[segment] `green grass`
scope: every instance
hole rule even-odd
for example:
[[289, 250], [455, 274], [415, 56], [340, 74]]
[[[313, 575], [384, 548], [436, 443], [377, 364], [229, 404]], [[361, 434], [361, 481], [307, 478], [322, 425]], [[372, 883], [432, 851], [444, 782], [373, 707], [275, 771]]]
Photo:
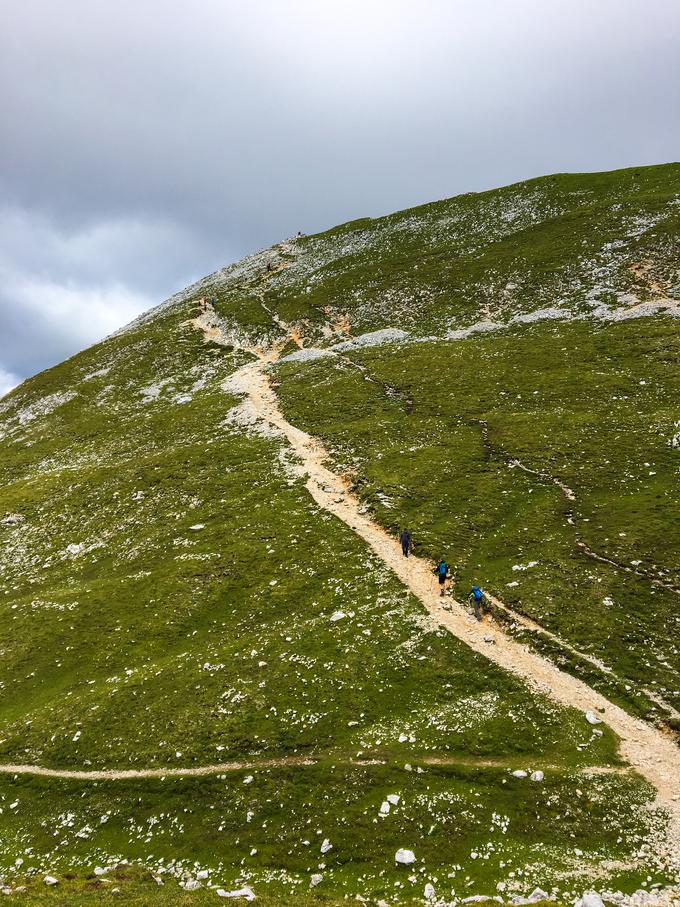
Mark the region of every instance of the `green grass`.
[[[443, 553], [454, 567], [457, 595], [464, 596], [476, 580], [510, 605], [612, 667], [622, 680], [638, 689], [647, 686], [678, 706], [680, 685], [677, 642], [677, 594], [651, 581], [655, 579], [680, 587], [677, 509], [673, 507], [677, 477], [677, 451], [670, 446], [680, 393], [677, 329], [672, 319], [657, 318], [597, 327], [590, 322], [541, 324], [455, 342], [422, 344], [351, 354], [352, 360], [367, 368], [371, 382], [347, 363], [329, 367], [326, 360], [302, 366], [282, 365], [281, 397], [290, 420], [324, 439], [336, 460], [355, 472], [356, 487], [382, 523], [393, 531], [408, 523], [421, 552], [435, 559]], [[638, 575], [586, 556], [578, 541], [626, 568], [638, 561]], [[546, 474], [572, 488], [577, 498], [572, 504]], [[532, 475], [511, 466], [513, 458], [542, 475]]]
[[[242, 347], [281, 341], [292, 323], [310, 343], [326, 345], [341, 337], [346, 314], [353, 333], [396, 325], [423, 335], [489, 318], [502, 319], [561, 301], [575, 311], [590, 311], [587, 294], [617, 306], [627, 291], [645, 299], [675, 292], [680, 167], [670, 166], [609, 174], [554, 177], [437, 203], [374, 221], [366, 219], [263, 253], [210, 277], [140, 324], [25, 383], [0, 403], [0, 514], [21, 513], [23, 522], [0, 527], [0, 760], [65, 768], [189, 767], [238, 760], [251, 767], [219, 776], [92, 782], [0, 775], [0, 867], [12, 885], [28, 879], [24, 902], [81, 903], [117, 897], [90, 875], [96, 865], [134, 864], [111, 874], [132, 904], [215, 900], [214, 892], [181, 893], [176, 876], [202, 866], [225, 888], [250, 879], [263, 904], [334, 904], [347, 897], [418, 899], [427, 880], [447, 896], [553, 886], [566, 901], [596, 881], [631, 892], [650, 876], [665, 884], [653, 852], [636, 856], [664, 828], [646, 784], [632, 774], [584, 774], [588, 766], [620, 767], [614, 734], [593, 735], [582, 715], [555, 705], [430, 623], [421, 607], [346, 525], [319, 511], [286, 456], [281, 439], [239, 420], [238, 400], [221, 389], [222, 380], [250, 358]], [[348, 472], [377, 520], [392, 530], [409, 523], [421, 554], [448, 557], [461, 596], [473, 579], [615, 670], [614, 681], [550, 644], [551, 655], [635, 714], [663, 718], [645, 689], [678, 703], [676, 594], [649, 583], [649, 573], [678, 586], [674, 487], [678, 452], [667, 443], [677, 429], [677, 330], [671, 318], [611, 324], [583, 321], [518, 327], [461, 341], [384, 347], [276, 370], [281, 400], [290, 420], [324, 439], [339, 470]], [[213, 297], [235, 349], [206, 344], [188, 325], [202, 296]], [[509, 468], [510, 458], [567, 482], [578, 496], [570, 506], [551, 480]], [[643, 577], [585, 557], [578, 539], [621, 564], [640, 559]], [[412, 847], [419, 858], [413, 871], [394, 867], [394, 851]], [[513, 778], [515, 768], [546, 770], [542, 784]], [[177, 870], [161, 888], [146, 873], [158, 866]], [[390, 791], [403, 798], [386, 819], [377, 812]], [[301, 758], [315, 762], [264, 768], [264, 760]], [[54, 891], [39, 881], [46, 870], [61, 877]], [[322, 859], [317, 845], [327, 835], [334, 848]], [[325, 881], [311, 893], [308, 878], [319, 870]], [[268, 273], [268, 258], [290, 267]]]

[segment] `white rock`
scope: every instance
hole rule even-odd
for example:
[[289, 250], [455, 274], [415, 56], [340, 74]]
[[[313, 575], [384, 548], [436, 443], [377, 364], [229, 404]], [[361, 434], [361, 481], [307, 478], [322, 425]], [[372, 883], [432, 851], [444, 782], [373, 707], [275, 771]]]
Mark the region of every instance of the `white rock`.
[[405, 848], [401, 848], [397, 850], [395, 857], [395, 861], [400, 864], [405, 865], [409, 865], [415, 862], [415, 855], [413, 851]]
[[94, 870], [94, 874], [97, 876], [101, 876], [106, 874], [107, 870], [101, 866], [97, 866]]
[[200, 870], [200, 871], [196, 873], [196, 878], [199, 880], [207, 880], [209, 877], [209, 870]]
[[400, 795], [392, 794], [388, 794], [387, 796], [387, 800], [390, 804], [394, 806], [398, 805], [398, 804], [400, 800]]
[[549, 900], [549, 894], [537, 887], [532, 892], [527, 899], [529, 903], [535, 903], [542, 900]]
[[188, 528], [192, 531], [197, 531], [201, 530], [205, 528], [205, 524], [198, 523], [191, 526]]
[[512, 775], [517, 778], [525, 778], [528, 776], [528, 772], [524, 770], [517, 770], [512, 772]]
[[192, 891], [200, 889], [202, 887], [202, 883], [197, 879], [189, 879], [182, 885], [186, 891]]
[[246, 886], [236, 890], [228, 891], [224, 889], [217, 889], [216, 894], [221, 897], [226, 898], [242, 898], [248, 901], [252, 901], [256, 899], [256, 895], [250, 887]]
[[544, 778], [544, 773], [541, 771], [534, 771], [531, 775], [530, 777], [532, 781], [537, 782], [541, 782]]
[[380, 807], [379, 811], [381, 815], [385, 816], [390, 813], [391, 806], [388, 801], [383, 801]]
[[252, 775], [248, 775], [243, 779], [243, 783], [246, 784], [250, 784], [252, 783], [254, 779]]
[[46, 875], [43, 880], [45, 885], [49, 886], [53, 886], [58, 884], [58, 879], [50, 875]]
[[425, 899], [430, 900], [434, 900], [436, 896], [436, 893], [433, 885], [428, 882], [425, 886], [424, 891], [424, 895]]
[[408, 739], [409, 739], [407, 734], [401, 733], [398, 738], [398, 742], [402, 743], [408, 741]]
[[325, 838], [322, 842], [320, 850], [322, 854], [329, 852], [333, 846], [328, 838]]
[[602, 899], [596, 891], [591, 890], [584, 893], [581, 898], [575, 902], [575, 907], [604, 907]]
[[330, 618], [330, 622], [336, 622], [346, 617], [346, 613], [340, 610], [333, 613]]
[[323, 875], [318, 873], [312, 875], [310, 879], [310, 887], [315, 887], [319, 885], [323, 880]]
[[588, 710], [585, 714], [586, 719], [591, 725], [595, 725], [603, 722], [601, 720], [592, 710]]

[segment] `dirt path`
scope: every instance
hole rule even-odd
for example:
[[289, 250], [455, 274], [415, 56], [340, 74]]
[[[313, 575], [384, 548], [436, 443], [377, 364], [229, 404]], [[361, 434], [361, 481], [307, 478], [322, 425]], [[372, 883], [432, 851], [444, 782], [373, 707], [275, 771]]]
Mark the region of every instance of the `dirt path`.
[[[95, 781], [110, 781], [178, 777], [200, 777], [248, 771], [256, 771], [288, 767], [304, 767], [317, 765], [322, 757], [285, 756], [277, 758], [247, 761], [233, 761], [202, 766], [180, 767], [164, 767], [144, 769], [96, 769], [90, 770], [49, 768], [30, 764], [0, 764], [0, 774], [33, 775], [70, 780]], [[514, 761], [481, 759], [474, 760], [445, 756], [434, 756], [427, 754], [410, 756], [413, 766], [424, 765], [483, 769], [485, 768], [515, 770], [522, 767], [520, 758]], [[572, 769], [554, 765], [541, 763], [541, 770], [577, 774], [586, 776], [600, 774], [626, 774], [631, 770], [626, 767], [601, 765], [584, 766]], [[384, 765], [392, 761], [377, 754], [371, 758], [342, 759], [333, 754], [333, 764], [345, 763], [359, 766]]]
[[180, 767], [172, 767], [144, 769], [97, 770], [54, 769], [28, 764], [0, 764], [0, 773], [22, 775], [27, 774], [64, 779], [94, 781], [143, 779], [148, 778], [189, 777], [206, 776], [238, 771], [257, 770], [289, 766], [299, 766], [314, 765], [317, 760], [299, 757], [284, 757], [275, 759], [247, 762], [229, 762], [184, 768]]
[[524, 680], [533, 688], [565, 706], [598, 713], [606, 724], [619, 736], [621, 756], [657, 789], [659, 801], [672, 815], [673, 840], [680, 841], [680, 751], [673, 742], [655, 728], [632, 716], [578, 679], [559, 670], [553, 663], [503, 634], [498, 628], [476, 621], [460, 603], [438, 596], [430, 562], [417, 557], [404, 558], [399, 543], [361, 511], [360, 501], [349, 492], [342, 479], [326, 467], [329, 455], [320, 442], [284, 419], [262, 361], [241, 368], [225, 382], [224, 387], [231, 393], [245, 396], [251, 411], [263, 421], [281, 432], [301, 461], [307, 478], [306, 487], [317, 504], [341, 520], [360, 536], [423, 604], [436, 622], [477, 652]]

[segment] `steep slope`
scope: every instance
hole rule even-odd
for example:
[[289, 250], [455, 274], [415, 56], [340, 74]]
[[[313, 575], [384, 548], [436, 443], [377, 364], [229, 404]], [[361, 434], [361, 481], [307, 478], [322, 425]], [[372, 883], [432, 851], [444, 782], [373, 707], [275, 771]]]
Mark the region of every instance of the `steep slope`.
[[[501, 891], [526, 893], [539, 882], [566, 897], [592, 883], [628, 888], [675, 879], [662, 808], [673, 810], [675, 748], [653, 725], [674, 726], [678, 684], [673, 494], [676, 475], [677, 319], [680, 166], [609, 174], [551, 177], [477, 196], [467, 196], [284, 243], [204, 279], [106, 342], [29, 381], [0, 403], [3, 474], [0, 619], [3, 628], [0, 721], [1, 858], [10, 877], [26, 869], [16, 858], [53, 870], [132, 860], [185, 879], [204, 866], [216, 882], [292, 896], [321, 876], [311, 896], [421, 897], [428, 881], [446, 898]], [[497, 622], [517, 611], [506, 638], [494, 624], [480, 627], [452, 600], [430, 603], [425, 564], [395, 562], [371, 536], [410, 522], [423, 558], [447, 551], [461, 599], [474, 578], [495, 594]], [[530, 625], [532, 641], [572, 678], [512, 640]], [[626, 742], [630, 727], [660, 762], [650, 767]], [[622, 750], [652, 786], [627, 770], [609, 723], [624, 735]], [[400, 846], [416, 850], [416, 866], [400, 867], [393, 859]], [[324, 472], [324, 454], [299, 429], [323, 438], [332, 456]], [[594, 729], [582, 714], [587, 703], [605, 710]], [[545, 773], [541, 782], [511, 774], [525, 768]]]

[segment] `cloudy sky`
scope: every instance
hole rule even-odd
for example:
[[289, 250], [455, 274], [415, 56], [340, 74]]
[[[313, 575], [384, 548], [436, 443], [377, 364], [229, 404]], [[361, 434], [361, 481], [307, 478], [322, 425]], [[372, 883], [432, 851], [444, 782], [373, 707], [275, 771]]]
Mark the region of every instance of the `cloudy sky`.
[[257, 0], [4, 0], [0, 50], [0, 394], [22, 378], [63, 359], [209, 271], [302, 229], [309, 233], [358, 216], [382, 214], [425, 201], [555, 171], [605, 169], [680, 159], [680, 2], [672, 0]]

